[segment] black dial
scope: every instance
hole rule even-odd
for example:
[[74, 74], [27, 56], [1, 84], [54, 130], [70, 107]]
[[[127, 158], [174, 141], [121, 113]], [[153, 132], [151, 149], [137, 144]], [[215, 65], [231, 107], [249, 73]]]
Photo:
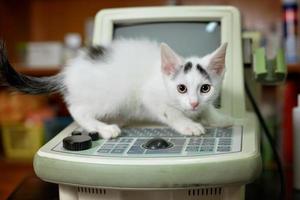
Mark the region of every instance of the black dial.
[[85, 150], [91, 148], [92, 144], [92, 140], [90, 136], [86, 135], [72, 135], [74, 136], [69, 136], [63, 139], [63, 147], [68, 150], [74, 151], [78, 151]]
[[82, 132], [77, 130], [75, 130], [70, 134], [73, 135], [82, 135]]
[[164, 139], [162, 138], [153, 138], [151, 139], [144, 144], [143, 145], [144, 148], [154, 150], [162, 149], [166, 149], [172, 147], [173, 145], [174, 144], [170, 143]]

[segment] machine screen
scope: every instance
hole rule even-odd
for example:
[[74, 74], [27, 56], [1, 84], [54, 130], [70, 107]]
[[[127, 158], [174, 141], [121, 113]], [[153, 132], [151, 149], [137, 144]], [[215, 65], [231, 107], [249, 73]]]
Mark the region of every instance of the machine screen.
[[213, 51], [220, 45], [221, 41], [221, 23], [214, 21], [209, 22], [168, 22], [148, 23], [128, 25], [114, 25], [114, 31], [113, 38], [147, 38], [166, 43], [177, 52], [184, 57], [196, 55], [197, 56], [203, 56]]

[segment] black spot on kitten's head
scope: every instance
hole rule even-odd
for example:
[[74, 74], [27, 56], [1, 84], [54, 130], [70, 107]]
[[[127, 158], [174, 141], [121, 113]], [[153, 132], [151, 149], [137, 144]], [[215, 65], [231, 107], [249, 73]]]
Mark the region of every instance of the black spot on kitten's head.
[[99, 45], [95, 46], [91, 46], [87, 49], [87, 53], [90, 58], [93, 59], [97, 59], [104, 56], [107, 51], [108, 50], [104, 47]]
[[206, 79], [210, 80], [210, 77], [207, 71], [199, 64], [197, 64], [196, 67], [198, 71], [199, 71], [201, 75], [205, 77]]
[[188, 73], [192, 68], [192, 63], [191, 62], [187, 62], [184, 66], [184, 73]]

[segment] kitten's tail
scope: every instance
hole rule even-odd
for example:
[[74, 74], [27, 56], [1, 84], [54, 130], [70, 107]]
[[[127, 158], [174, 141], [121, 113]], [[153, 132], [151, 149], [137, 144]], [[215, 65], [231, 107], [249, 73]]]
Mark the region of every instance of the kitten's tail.
[[21, 92], [31, 94], [42, 94], [56, 92], [60, 91], [63, 89], [62, 78], [61, 74], [56, 75], [47, 77], [34, 77], [21, 74], [14, 70], [10, 63], [9, 63], [6, 52], [5, 45], [3, 41], [0, 41], [0, 85], [3, 85], [14, 89]]

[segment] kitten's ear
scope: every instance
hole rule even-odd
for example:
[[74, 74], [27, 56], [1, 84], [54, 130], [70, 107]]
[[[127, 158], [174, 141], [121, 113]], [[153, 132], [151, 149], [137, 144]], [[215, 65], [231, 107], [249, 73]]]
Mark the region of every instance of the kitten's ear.
[[161, 62], [162, 72], [167, 75], [172, 75], [177, 72], [182, 64], [182, 60], [180, 56], [175, 53], [167, 44], [163, 43], [162, 42], [160, 46], [161, 56]]
[[224, 73], [225, 65], [225, 58], [226, 54], [227, 42], [223, 44], [212, 53], [210, 55], [210, 59], [208, 67], [208, 69], [212, 71], [218, 75], [222, 75], [223, 71]]

